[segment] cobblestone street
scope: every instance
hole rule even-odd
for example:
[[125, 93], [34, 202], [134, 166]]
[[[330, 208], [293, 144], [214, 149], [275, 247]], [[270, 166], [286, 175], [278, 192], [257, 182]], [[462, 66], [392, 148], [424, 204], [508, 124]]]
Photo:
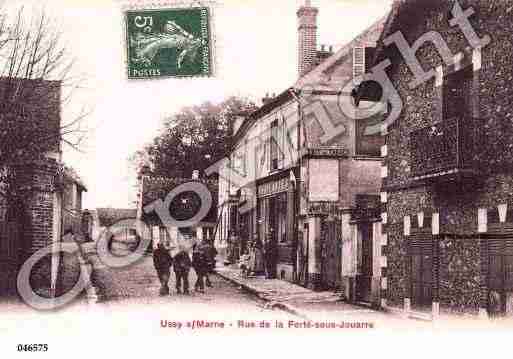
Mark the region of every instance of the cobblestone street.
[[[167, 313], [176, 310], [176, 314], [182, 314], [186, 317], [193, 313], [205, 313], [209, 317], [224, 318], [233, 314], [234, 319], [239, 317], [236, 313], [245, 314], [241, 318], [272, 318], [279, 317], [283, 319], [294, 318], [290, 314], [280, 311], [274, 311], [268, 308], [266, 301], [262, 300], [215, 274], [210, 275], [213, 287], [211, 288], [206, 287], [205, 293], [198, 293], [193, 290], [196, 279], [195, 271], [191, 269], [189, 279], [190, 295], [177, 295], [175, 287], [175, 277], [172, 270], [169, 285], [171, 293], [167, 296], [159, 296], [160, 285], [153, 264], [153, 260], [151, 255], [146, 256], [134, 264], [122, 269], [109, 268], [101, 263], [96, 255], [89, 258], [93, 262], [94, 272], [93, 281], [99, 296], [98, 306], [112, 309], [150, 304], [155, 307], [165, 309]], [[220, 310], [217, 314], [212, 310], [213, 306]]]
[[[405, 325], [405, 321], [376, 311], [344, 303], [336, 299], [336, 294], [327, 292], [317, 293], [284, 281], [276, 280], [240, 280], [235, 272], [223, 266], [217, 268], [219, 274], [211, 274], [212, 288], [206, 288], [206, 293], [198, 293], [193, 290], [196, 279], [195, 271], [191, 269], [189, 278], [191, 295], [177, 295], [175, 288], [175, 279], [173, 271], [169, 283], [171, 294], [167, 296], [159, 296], [160, 285], [153, 264], [152, 255], [147, 255], [134, 264], [122, 269], [109, 268], [101, 263], [97, 256], [93, 255], [89, 258], [93, 263], [94, 270], [93, 281], [99, 296], [98, 309], [110, 314], [125, 309], [131, 312], [136, 308], [143, 308], [147, 315], [160, 316], [164, 315], [185, 320], [195, 318], [214, 321], [221, 320], [236, 326], [241, 318], [253, 321], [264, 320], [300, 321], [309, 320], [324, 322], [335, 320], [339, 322], [343, 321], [369, 323], [383, 328], [385, 322], [398, 327]], [[114, 248], [114, 253], [122, 255], [127, 252], [118, 246]], [[425, 323], [417, 322], [415, 326], [425, 327]], [[148, 313], [149, 305], [156, 310]], [[254, 284], [248, 286], [246, 282]]]

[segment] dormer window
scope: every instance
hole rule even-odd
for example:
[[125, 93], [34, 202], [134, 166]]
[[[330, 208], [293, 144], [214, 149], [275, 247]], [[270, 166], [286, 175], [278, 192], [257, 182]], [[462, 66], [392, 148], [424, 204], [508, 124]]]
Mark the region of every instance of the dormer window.
[[363, 46], [353, 47], [353, 84], [358, 85], [362, 82], [358, 78], [366, 73], [368, 73], [372, 64], [372, 59], [375, 49], [374, 47]]

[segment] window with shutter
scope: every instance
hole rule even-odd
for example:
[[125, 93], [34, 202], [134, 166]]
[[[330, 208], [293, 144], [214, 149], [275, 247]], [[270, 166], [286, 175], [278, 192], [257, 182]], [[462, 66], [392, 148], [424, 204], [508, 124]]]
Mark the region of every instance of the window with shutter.
[[356, 47], [354, 48], [353, 49], [353, 80], [354, 84], [358, 84], [362, 81], [357, 78], [365, 73], [366, 71], [366, 48], [364, 47]]
[[410, 278], [412, 307], [417, 310], [430, 309], [433, 299], [433, 288], [434, 284], [433, 272], [433, 268], [436, 252], [434, 251], [436, 243], [430, 234], [419, 233], [411, 236], [408, 245], [408, 251], [410, 270]]
[[286, 130], [285, 118], [282, 116], [280, 123], [281, 128], [280, 129], [280, 136], [279, 157], [279, 168], [283, 168], [284, 166], [284, 154], [283, 152], [285, 148]]
[[270, 148], [270, 169], [271, 171], [276, 170], [278, 169], [279, 161], [279, 152], [277, 138], [278, 140], [278, 120], [276, 120], [272, 122], [271, 127]]

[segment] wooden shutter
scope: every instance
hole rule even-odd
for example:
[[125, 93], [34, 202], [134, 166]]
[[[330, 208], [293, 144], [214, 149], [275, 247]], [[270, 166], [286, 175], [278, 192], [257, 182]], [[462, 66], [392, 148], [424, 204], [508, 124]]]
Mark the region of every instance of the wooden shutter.
[[362, 81], [357, 80], [359, 76], [365, 74], [366, 66], [366, 48], [364, 47], [354, 47], [353, 50], [353, 83], [358, 84]]
[[438, 278], [439, 256], [437, 252], [438, 242], [429, 232], [418, 232], [411, 235], [408, 241], [409, 270], [411, 289], [411, 293], [412, 305], [417, 306], [422, 306], [429, 305], [433, 300], [438, 298]]

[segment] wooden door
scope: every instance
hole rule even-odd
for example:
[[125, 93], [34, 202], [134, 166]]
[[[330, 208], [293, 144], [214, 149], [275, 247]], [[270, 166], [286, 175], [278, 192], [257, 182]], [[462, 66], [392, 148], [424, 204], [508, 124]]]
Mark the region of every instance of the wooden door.
[[433, 274], [433, 255], [434, 241], [431, 235], [411, 236], [409, 243], [409, 260], [411, 303], [412, 307], [418, 310], [431, 310], [431, 307], [433, 299], [433, 289], [434, 285]]
[[359, 267], [359, 273], [356, 279], [356, 297], [357, 301], [370, 302], [371, 300], [371, 290], [373, 271], [373, 244], [372, 227], [370, 223], [363, 223], [358, 225], [361, 236], [359, 243], [361, 253]]
[[321, 276], [322, 284], [325, 289], [332, 290], [336, 289], [340, 282], [341, 266], [341, 223], [337, 220], [327, 220], [325, 223], [325, 228], [322, 240], [322, 259]]
[[278, 240], [277, 236], [278, 232], [278, 214], [279, 209], [278, 202], [277, 198], [274, 197], [269, 199], [269, 229], [268, 236], [270, 237], [271, 243], [270, 248], [271, 252], [270, 256], [271, 264], [271, 274], [272, 278], [276, 278], [277, 267], [278, 251]]

